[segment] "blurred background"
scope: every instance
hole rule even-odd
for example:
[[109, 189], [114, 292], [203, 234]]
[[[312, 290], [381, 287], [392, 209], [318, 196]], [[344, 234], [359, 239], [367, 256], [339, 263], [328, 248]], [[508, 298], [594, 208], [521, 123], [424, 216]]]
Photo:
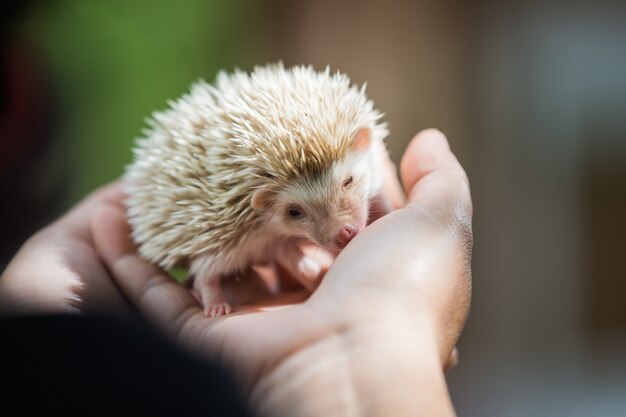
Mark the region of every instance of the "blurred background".
[[626, 4], [618, 1], [561, 2], [527, 1], [334, 1], [241, 0], [228, 2], [191, 0], [173, 2], [144, 0], [96, 2], [57, 0], [2, 3], [0, 65], [0, 183], [3, 193], [0, 214], [0, 266], [6, 263], [24, 239], [96, 187], [118, 177], [131, 158], [130, 149], [147, 116], [186, 91], [191, 82], [201, 77], [211, 81], [219, 69], [245, 68], [281, 59], [288, 65], [304, 63], [344, 71], [357, 83], [367, 82], [369, 95], [384, 113], [392, 131], [387, 144], [396, 163], [415, 132], [433, 126], [445, 132], [471, 179], [475, 208], [474, 294], [470, 317], [459, 346], [461, 364], [447, 375], [453, 400], [460, 416], [618, 416], [626, 411], [626, 33]]

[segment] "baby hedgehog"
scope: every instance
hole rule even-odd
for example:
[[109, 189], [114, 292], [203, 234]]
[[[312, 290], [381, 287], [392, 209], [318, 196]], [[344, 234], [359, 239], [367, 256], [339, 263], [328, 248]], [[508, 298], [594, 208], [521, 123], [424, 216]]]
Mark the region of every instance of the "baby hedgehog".
[[128, 216], [141, 256], [167, 270], [180, 266], [187, 267], [206, 314], [212, 317], [231, 312], [219, 286], [222, 277], [240, 274], [254, 264], [277, 262], [306, 285], [319, 277], [321, 266], [301, 251], [299, 243], [309, 241], [334, 250], [341, 249], [366, 226], [371, 201], [381, 198], [383, 159], [387, 152], [382, 141], [388, 134], [385, 124], [379, 122], [382, 117], [365, 94], [365, 88], [352, 85], [345, 74], [315, 71], [312, 67], [299, 66], [290, 68], [278, 64], [255, 68], [250, 74], [239, 71], [229, 74], [220, 72], [213, 86], [201, 81], [194, 84], [189, 93], [170, 105], [168, 110], [154, 113], [134, 150], [135, 159], [125, 174]]

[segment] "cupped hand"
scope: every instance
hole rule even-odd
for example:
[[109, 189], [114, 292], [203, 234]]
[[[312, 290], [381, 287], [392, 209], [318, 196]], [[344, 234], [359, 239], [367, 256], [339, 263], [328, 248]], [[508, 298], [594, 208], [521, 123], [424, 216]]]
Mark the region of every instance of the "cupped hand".
[[[441, 369], [453, 350], [466, 318], [470, 299], [470, 260], [472, 240], [471, 224], [472, 210], [467, 177], [449, 148], [445, 137], [437, 130], [426, 130], [417, 135], [408, 148], [401, 164], [402, 180], [409, 204], [382, 217], [369, 226], [342, 251], [312, 296], [294, 303], [284, 298], [282, 305], [276, 306], [277, 299], [262, 291], [263, 285], [254, 286], [248, 305], [239, 305], [235, 313], [215, 319], [206, 317], [188, 289], [139, 257], [131, 241], [123, 209], [114, 203], [95, 209], [92, 225], [96, 246], [119, 287], [142, 314], [186, 345], [219, 361], [233, 372], [254, 410], [261, 416], [380, 415], [389, 416], [454, 415]], [[392, 200], [398, 201], [395, 172], [389, 169], [388, 191]]]

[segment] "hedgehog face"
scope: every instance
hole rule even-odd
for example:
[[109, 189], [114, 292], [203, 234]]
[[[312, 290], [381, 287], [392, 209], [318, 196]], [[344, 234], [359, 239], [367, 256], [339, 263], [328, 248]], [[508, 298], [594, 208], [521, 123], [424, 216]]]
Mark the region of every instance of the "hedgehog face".
[[[345, 159], [334, 163], [332, 167], [317, 174], [292, 180], [283, 188], [265, 197], [265, 212], [277, 233], [284, 236], [304, 238], [331, 249], [341, 249], [366, 226], [369, 208], [371, 167], [366, 153], [354, 152]], [[259, 207], [261, 201], [252, 202]]]
[[354, 131], [350, 138], [349, 146], [341, 158], [329, 161], [327, 165], [309, 167], [301, 171], [307, 174], [302, 173], [288, 180], [275, 180], [273, 185], [255, 190], [251, 199], [252, 207], [263, 212], [264, 217], [278, 235], [293, 237], [304, 238], [331, 249], [341, 249], [365, 227], [368, 216], [371, 193], [376, 190], [375, 179], [379, 172], [374, 162], [376, 149], [372, 144], [372, 130], [368, 127], [362, 127]]

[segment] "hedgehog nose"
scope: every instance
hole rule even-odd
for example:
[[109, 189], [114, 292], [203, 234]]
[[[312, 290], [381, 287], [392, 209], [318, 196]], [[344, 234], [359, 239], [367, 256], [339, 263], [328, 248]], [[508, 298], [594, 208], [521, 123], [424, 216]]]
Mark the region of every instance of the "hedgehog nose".
[[338, 248], [343, 248], [358, 234], [359, 230], [355, 227], [346, 223], [338, 232], [335, 238], [335, 243]]

